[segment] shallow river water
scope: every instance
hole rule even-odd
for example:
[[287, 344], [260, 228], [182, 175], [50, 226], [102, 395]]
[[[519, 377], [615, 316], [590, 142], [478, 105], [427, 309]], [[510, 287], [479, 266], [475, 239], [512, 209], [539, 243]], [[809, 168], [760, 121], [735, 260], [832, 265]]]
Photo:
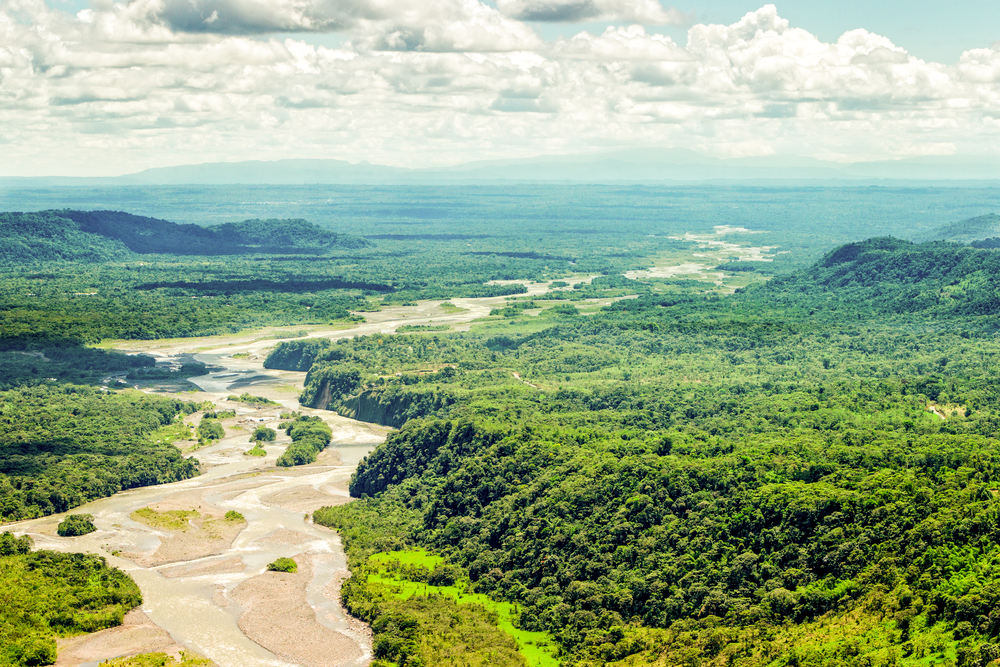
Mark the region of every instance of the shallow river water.
[[[198, 477], [175, 483], [129, 490], [74, 509], [70, 512], [91, 514], [99, 531], [79, 538], [60, 538], [53, 532], [62, 515], [15, 523], [4, 528], [34, 538], [36, 548], [97, 553], [135, 578], [143, 594], [142, 612], [179, 646], [197, 652], [223, 667], [314, 665], [360, 666], [370, 661], [370, 640], [363, 625], [347, 617], [330, 582], [347, 574], [346, 559], [337, 533], [312, 523], [308, 513], [319, 507], [348, 501], [347, 483], [358, 462], [384, 438], [384, 430], [325, 411], [307, 411], [322, 416], [334, 430], [334, 441], [317, 464], [288, 470], [274, 468], [274, 462], [288, 443], [285, 437], [266, 447], [268, 455], [262, 458], [245, 456], [250, 426], [234, 432], [227, 421], [227, 437], [218, 444], [193, 452], [206, 469]], [[265, 572], [267, 564], [282, 556], [309, 559], [311, 575], [304, 597], [315, 616], [314, 622], [343, 635], [345, 640], [327, 654], [299, 656], [284, 650], [297, 632], [309, 632], [309, 627], [289, 628], [289, 640], [273, 646], [270, 638], [243, 631], [239, 621], [247, 606], [232, 599], [237, 586]], [[212, 508], [217, 515], [231, 509], [240, 512], [248, 523], [230, 543], [211, 546], [183, 545], [184, 537], [132, 520], [132, 512], [151, 505], [167, 509]], [[258, 364], [216, 353], [204, 354], [212, 364], [235, 366], [192, 381], [207, 391], [203, 398], [219, 401], [227, 391], [261, 393], [254, 385], [274, 382]], [[276, 429], [281, 411], [302, 408], [287, 398], [282, 406], [261, 410], [251, 406], [239, 410], [236, 421], [263, 423]], [[164, 555], [157, 551], [173, 538], [173, 550]], [[98, 662], [72, 661], [64, 663], [90, 665]]]
[[[114, 628], [103, 645], [92, 635], [87, 646], [60, 647], [60, 665], [97, 665], [99, 660], [140, 651], [163, 649], [163, 641], [173, 644], [168, 650], [191, 649], [223, 667], [359, 667], [371, 661], [370, 631], [341, 608], [337, 581], [349, 575], [339, 535], [310, 521], [310, 513], [321, 506], [348, 502], [347, 484], [359, 461], [384, 439], [387, 429], [319, 410], [303, 410], [320, 416], [333, 428], [333, 443], [316, 464], [292, 469], [275, 469], [274, 462], [290, 441], [283, 435], [266, 447], [267, 457], [246, 457], [249, 432], [260, 422], [277, 429], [281, 411], [302, 410], [295, 399], [305, 374], [264, 370], [261, 363], [266, 349], [278, 341], [247, 336], [218, 339], [192, 339], [121, 346], [167, 358], [189, 355], [216, 367], [211, 374], [189, 379], [205, 393], [185, 396], [195, 400], [223, 401], [228, 394], [247, 392], [272, 398], [282, 404], [263, 408], [236, 403], [237, 417], [226, 421], [227, 437], [214, 446], [192, 452], [204, 466], [202, 474], [190, 480], [126, 491], [71, 510], [93, 515], [98, 531], [78, 538], [59, 538], [54, 531], [63, 514], [12, 524], [3, 529], [30, 535], [38, 548], [99, 554], [134, 577], [143, 594], [142, 613], [159, 628], [159, 645], [134, 628]], [[461, 311], [445, 311], [430, 303], [371, 314], [366, 322], [347, 329], [310, 331], [310, 335], [340, 338], [373, 333], [390, 333], [403, 324], [447, 324], [461, 328], [505, 301], [501, 298], [452, 300]], [[201, 539], [197, 524], [183, 530], [158, 529], [131, 519], [134, 511], [151, 506], [159, 510], [194, 509], [219, 519], [228, 509], [240, 512], [247, 519], [244, 529], [214, 542]], [[298, 578], [265, 572], [267, 564], [284, 555], [301, 562]], [[547, 291], [549, 285], [529, 284], [528, 296]]]
[[[37, 548], [98, 553], [106, 557], [110, 563], [128, 572], [140, 586], [144, 601], [141, 608], [148, 618], [165, 630], [177, 644], [208, 657], [222, 667], [321, 664], [352, 666], [368, 663], [371, 645], [359, 623], [350, 623], [329, 583], [347, 573], [345, 556], [337, 533], [313, 524], [304, 510], [347, 501], [346, 484], [357, 464], [381, 439], [374, 433], [365, 438], [367, 424], [352, 428], [349, 420], [338, 417], [339, 433], [350, 441], [330, 445], [341, 457], [340, 465], [316, 465], [290, 472], [272, 467], [283, 446], [269, 446], [267, 458], [246, 457], [247, 437], [226, 438], [220, 444], [195, 452], [200, 461], [211, 466], [204, 474], [186, 481], [126, 491], [72, 510], [93, 515], [98, 532], [78, 538], [61, 538], [51, 533], [58, 516], [15, 524], [12, 529], [32, 536]], [[313, 572], [305, 594], [319, 624], [345, 635], [355, 646], [354, 650], [341, 650], [324, 658], [296, 660], [294, 655], [280, 656], [246, 635], [238, 623], [243, 607], [231, 600], [234, 588], [265, 571], [267, 564], [279, 557], [310, 557]], [[203, 502], [221, 511], [236, 510], [246, 518], [247, 525], [230, 544], [209, 555], [179, 552], [169, 563], [148, 562], [169, 535], [129, 518], [133, 511], [161, 502], [174, 506], [202, 507]]]
[[[168, 635], [174, 649], [191, 649], [223, 667], [291, 666], [322, 667], [359, 667], [371, 661], [371, 639], [367, 628], [342, 610], [336, 582], [349, 574], [339, 535], [310, 521], [310, 513], [320, 506], [348, 502], [347, 484], [359, 461], [384, 439], [387, 429], [351, 420], [324, 410], [303, 410], [320, 416], [333, 428], [333, 443], [316, 464], [295, 469], [275, 469], [274, 462], [289, 442], [285, 435], [266, 447], [267, 457], [246, 457], [249, 431], [260, 422], [277, 429], [281, 411], [302, 410], [295, 399], [305, 374], [263, 370], [263, 353], [278, 340], [254, 338], [250, 335], [218, 339], [195, 339], [122, 345], [128, 351], [145, 351], [167, 359], [187, 355], [216, 367], [211, 374], [188, 379], [205, 393], [187, 397], [220, 402], [233, 392], [269, 396], [282, 405], [262, 408], [237, 403], [237, 417], [226, 421], [227, 437], [217, 444], [191, 453], [204, 465], [202, 474], [190, 480], [126, 491], [71, 510], [93, 515], [98, 531], [78, 538], [59, 538], [54, 531], [63, 514], [9, 525], [4, 529], [32, 536], [37, 548], [100, 554], [135, 578], [143, 594], [142, 612]], [[373, 333], [390, 333], [403, 324], [445, 324], [462, 327], [503, 302], [503, 298], [452, 300], [459, 312], [443, 311], [431, 302], [369, 314], [368, 321], [347, 329], [313, 330], [310, 335], [340, 338]], [[234, 537], [207, 545], [196, 539], [198, 530], [172, 531], [154, 528], [130, 518], [134, 511], [150, 506], [161, 510], [194, 509], [220, 516], [229, 509], [242, 513], [247, 525]], [[77, 660], [61, 647], [59, 664], [98, 665], [97, 660], [159, 647], [120, 639], [145, 636], [122, 629], [104, 644], [76, 652]], [[300, 569], [298, 598], [292, 590], [294, 578], [265, 573], [267, 564], [284, 555], [307, 565]], [[529, 285], [529, 295], [547, 291], [547, 284]], [[274, 581], [287, 586], [275, 594]]]

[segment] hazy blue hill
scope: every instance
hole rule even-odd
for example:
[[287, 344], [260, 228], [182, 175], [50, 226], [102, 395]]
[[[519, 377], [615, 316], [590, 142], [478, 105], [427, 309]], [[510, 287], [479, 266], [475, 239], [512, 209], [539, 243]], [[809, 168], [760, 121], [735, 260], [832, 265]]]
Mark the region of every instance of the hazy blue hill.
[[322, 254], [334, 248], [354, 248], [367, 246], [369, 242], [362, 238], [328, 231], [304, 220], [250, 220], [207, 227], [191, 224], [179, 224], [164, 220], [115, 211], [83, 211], [62, 210], [33, 213], [12, 213], [0, 215], [0, 250], [7, 261], [25, 261], [85, 259], [94, 261], [126, 258], [130, 254], [221, 255], [260, 253], [281, 254]]
[[844, 163], [793, 155], [778, 155], [717, 158], [679, 147], [654, 147], [597, 152], [476, 161], [449, 166], [408, 168], [331, 159], [294, 159], [209, 163], [156, 168], [122, 176], [86, 178], [70, 177], [0, 178], [0, 187], [199, 185], [250, 185], [367, 184], [372, 185], [486, 183], [501, 181], [530, 182], [644, 183], [652, 182], [743, 181], [771, 180], [791, 183], [811, 181], [880, 183], [885, 180], [919, 181], [1000, 180], [1000, 160], [976, 155], [938, 156], [866, 162]]
[[216, 236], [245, 250], [274, 253], [299, 253], [308, 251], [323, 252], [333, 247], [354, 248], [369, 246], [370, 242], [360, 237], [330, 232], [304, 220], [261, 220], [257, 219], [234, 223], [227, 223], [206, 228]]
[[258, 183], [281, 184], [346, 183], [364, 183], [399, 180], [412, 170], [360, 162], [355, 164], [339, 160], [311, 159], [287, 159], [274, 161], [251, 161], [228, 163], [210, 163], [149, 169], [121, 179], [136, 183], [181, 184], [195, 183], [204, 184], [253, 184]]
[[989, 214], [948, 224], [928, 234], [928, 240], [944, 240], [963, 243], [968, 243], [1000, 236], [1000, 214]]
[[209, 229], [193, 224], [179, 225], [173, 222], [116, 211], [76, 211], [65, 210], [42, 212], [73, 221], [77, 224], [80, 231], [97, 236], [119, 241], [135, 253], [192, 254], [220, 254], [213, 251], [217, 243], [216, 234]]
[[73, 221], [52, 212], [36, 213], [0, 213], [0, 261], [13, 263], [55, 260], [74, 260], [99, 261], [124, 258], [130, 254], [128, 248], [118, 240], [96, 236], [80, 229]]

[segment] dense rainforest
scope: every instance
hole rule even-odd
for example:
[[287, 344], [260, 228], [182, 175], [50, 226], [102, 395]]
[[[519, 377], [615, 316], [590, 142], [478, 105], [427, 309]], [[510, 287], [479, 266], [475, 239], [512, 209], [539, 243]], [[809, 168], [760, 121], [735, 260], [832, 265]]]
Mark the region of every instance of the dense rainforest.
[[[998, 288], [1000, 269], [996, 253], [952, 244], [875, 239], [834, 249], [812, 267], [726, 297], [652, 294], [618, 302], [589, 317], [550, 313], [458, 334], [369, 337], [323, 345], [305, 341], [279, 346], [273, 356], [297, 365], [312, 357], [311, 377], [322, 378], [303, 398], [322, 395], [346, 415], [363, 402], [381, 407], [368, 415], [405, 424], [359, 466], [350, 487], [358, 502], [317, 512], [315, 520], [343, 530], [356, 573], [377, 573], [369, 558], [375, 552], [425, 547], [447, 556], [477, 592], [517, 605], [519, 629], [548, 632], [569, 664], [932, 664], [985, 665], [1000, 656], [1000, 490]], [[376, 574], [345, 587], [345, 599], [370, 619], [391, 607]], [[404, 664], [420, 651], [386, 640], [383, 658]]]
[[[343, 532], [355, 576], [343, 586], [347, 608], [374, 625], [376, 659], [403, 667], [458, 659], [497, 665], [700, 664], [985, 664], [1000, 656], [997, 617], [996, 345], [999, 264], [989, 242], [915, 244], [890, 237], [841, 245], [879, 231], [977, 241], [997, 234], [989, 216], [933, 231], [897, 216], [900, 198], [923, 201], [931, 219], [956, 220], [951, 211], [975, 208], [928, 191], [701, 191], [689, 193], [627, 187], [555, 203], [550, 192], [512, 189], [494, 197], [477, 190], [406, 206], [364, 204], [344, 224], [228, 218], [199, 226], [106, 211], [57, 210], [0, 216], [0, 497], [3, 521], [57, 512], [119, 490], [191, 477], [198, 466], [154, 434], [197, 407], [186, 401], [81, 386], [166, 373], [151, 358], [86, 347], [102, 341], [212, 335], [270, 327], [300, 327], [261, 336], [302, 337], [277, 346], [264, 366], [308, 372], [303, 404], [401, 428], [360, 465], [350, 488], [359, 501], [315, 513], [315, 520]], [[433, 298], [452, 311], [477, 297], [499, 297], [489, 317], [461, 335], [428, 324], [346, 341], [307, 338], [309, 329], [359, 322], [367, 312]], [[308, 464], [331, 436], [307, 419], [284, 424], [292, 439], [281, 464]], [[15, 578], [47, 568], [51, 557], [18, 552], [2, 564]], [[696, 267], [683, 276], [646, 270], [688, 262]], [[112, 581], [101, 565], [87, 562], [88, 581]], [[550, 291], [524, 296], [532, 281], [549, 281]], [[781, 216], [764, 213], [771, 200], [783, 202]], [[28, 642], [47, 656], [50, 639]]]
[[183, 458], [177, 448], [170, 444], [157, 442], [151, 437], [158, 428], [173, 424], [178, 417], [194, 412], [197, 407], [193, 402], [153, 396], [134, 391], [115, 392], [74, 385], [43, 385], [0, 391], [0, 521], [6, 522], [62, 512], [94, 499], [108, 496], [125, 489], [186, 479], [198, 473], [197, 460]]
[[109, 567], [102, 557], [82, 554], [67, 554], [50, 551], [30, 551], [33, 545], [29, 537], [16, 538], [9, 532], [0, 533], [0, 656], [0, 667], [16, 667], [53, 664], [57, 656], [56, 638], [113, 627], [121, 624], [124, 614], [142, 602], [139, 588], [129, 576], [118, 569]]

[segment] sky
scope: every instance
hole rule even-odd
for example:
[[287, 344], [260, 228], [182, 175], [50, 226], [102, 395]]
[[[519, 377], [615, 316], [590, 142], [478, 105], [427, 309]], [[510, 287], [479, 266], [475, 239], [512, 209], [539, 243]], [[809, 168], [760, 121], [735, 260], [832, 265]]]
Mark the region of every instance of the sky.
[[322, 158], [413, 167], [450, 165], [475, 160], [608, 151], [626, 148], [686, 147], [719, 158], [759, 155], [799, 155], [843, 162], [937, 155], [1000, 156], [1000, 2], [982, 0], [932, 4], [928, 0], [743, 2], [736, 0], [681, 0], [673, 5], [643, 0], [0, 0], [0, 176], [119, 175], [154, 167], [220, 161]]

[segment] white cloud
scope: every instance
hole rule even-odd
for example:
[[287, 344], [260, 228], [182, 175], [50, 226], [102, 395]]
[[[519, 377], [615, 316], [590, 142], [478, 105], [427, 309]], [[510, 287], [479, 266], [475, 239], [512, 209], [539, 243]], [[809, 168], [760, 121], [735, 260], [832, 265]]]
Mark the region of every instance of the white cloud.
[[991, 49], [975, 49], [963, 53], [958, 68], [962, 79], [973, 83], [992, 84], [1000, 83], [1000, 48], [995, 47]]
[[[446, 0], [440, 3], [396, 4], [399, 0], [365, 0], [354, 9], [343, 45], [330, 49], [301, 39], [262, 38], [251, 25], [238, 34], [181, 30], [165, 18], [162, 0], [96, 4], [75, 18], [49, 8], [40, 0], [0, 0], [0, 127], [3, 135], [0, 174], [65, 173], [123, 173], [151, 166], [218, 160], [326, 157], [418, 166], [476, 159], [634, 145], [678, 145], [722, 155], [787, 152], [826, 157], [890, 157], [947, 151], [979, 152], [1000, 142], [1000, 48], [969, 50], [954, 67], [920, 60], [881, 36], [857, 29], [829, 43], [793, 26], [768, 5], [731, 25], [693, 25], [685, 46], [637, 26], [619, 26], [545, 43], [527, 26], [476, 0]], [[291, 3], [272, 5], [268, 20], [320, 21], [317, 6]], [[216, 5], [201, 5], [213, 24], [238, 25]]]
[[689, 17], [674, 8], [665, 9], [657, 0], [497, 0], [497, 7], [506, 15], [512, 18], [528, 21], [572, 23], [595, 22], [625, 22], [652, 25], [681, 25], [689, 22]]
[[608, 27], [599, 37], [587, 32], [581, 32], [569, 40], [561, 39], [553, 45], [553, 56], [558, 58], [595, 60], [600, 61], [657, 61], [666, 62], [693, 61], [691, 55], [665, 35], [648, 35], [642, 26], [633, 25], [628, 27]]
[[392, 8], [373, 0], [132, 0], [126, 3], [114, 3], [115, 13], [136, 21], [146, 21], [160, 24], [176, 32], [234, 34], [261, 34], [275, 32], [326, 32], [340, 30], [353, 26], [358, 20], [390, 18]]
[[450, 0], [441, 2], [422, 4], [410, 11], [402, 12], [395, 19], [366, 23], [367, 33], [356, 40], [357, 47], [367, 49], [386, 51], [465, 52], [517, 51], [541, 49], [543, 45], [535, 33], [523, 23], [507, 18], [494, 9], [476, 0]]

